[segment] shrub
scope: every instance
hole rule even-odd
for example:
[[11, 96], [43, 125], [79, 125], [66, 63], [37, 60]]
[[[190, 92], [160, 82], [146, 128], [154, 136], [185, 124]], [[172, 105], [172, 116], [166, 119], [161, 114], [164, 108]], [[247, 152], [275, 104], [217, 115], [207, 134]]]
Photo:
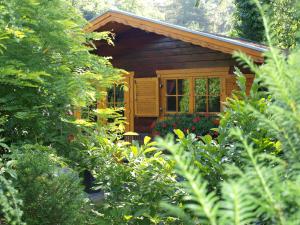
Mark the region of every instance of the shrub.
[[165, 136], [169, 133], [172, 133], [174, 129], [179, 129], [183, 131], [185, 132], [183, 133], [194, 133], [198, 136], [202, 136], [207, 134], [211, 134], [213, 136], [217, 136], [217, 133], [211, 130], [212, 128], [216, 128], [219, 124], [219, 120], [217, 116], [201, 115], [196, 115], [181, 114], [177, 115], [169, 116], [167, 119], [157, 122], [154, 127], [154, 132], [153, 133], [154, 135]]
[[85, 148], [84, 152], [89, 155], [87, 162], [88, 168], [96, 178], [94, 185], [95, 190], [103, 191], [105, 197], [101, 203], [97, 207], [98, 212], [101, 216], [96, 223], [111, 224], [168, 224], [173, 221], [176, 225], [177, 218], [166, 216], [159, 206], [159, 202], [163, 199], [174, 202], [180, 202], [180, 199], [183, 194], [179, 187], [175, 188], [175, 183], [177, 183], [177, 177], [173, 170], [174, 165], [172, 161], [168, 160], [161, 150], [156, 147], [154, 143], [150, 142], [150, 138], [146, 137], [143, 146], [131, 145], [125, 142], [115, 141], [108, 137], [102, 136], [95, 132], [91, 132], [89, 140], [85, 139], [81, 139]]
[[23, 153], [13, 153], [16, 161], [16, 171], [18, 179], [13, 182], [19, 192], [19, 196], [24, 202], [22, 209], [24, 213], [24, 221], [30, 225], [38, 225], [42, 224], [47, 225], [59, 224], [64, 225], [83, 224], [87, 224], [87, 211], [89, 206], [78, 177], [74, 171], [63, 172], [62, 168], [63, 162], [48, 148], [36, 145], [37, 146], [25, 146], [19, 151]]
[[195, 134], [191, 134], [185, 135], [182, 131], [177, 129], [173, 131], [178, 137], [176, 143], [180, 145], [184, 152], [186, 152], [195, 164], [201, 174], [208, 182], [208, 186], [209, 190], [219, 190], [219, 184], [222, 180], [224, 175], [223, 172], [224, 157], [226, 156], [226, 150], [222, 149], [218, 143], [218, 141], [209, 135], [202, 136], [197, 138]]
[[22, 202], [18, 197], [18, 193], [14, 186], [13, 185], [11, 179], [14, 179], [14, 175], [15, 171], [14, 171], [6, 165], [11, 164], [10, 160], [8, 163], [2, 163], [1, 158], [0, 160], [0, 224], [20, 225], [24, 225], [21, 218], [23, 213], [21, 209], [22, 203]]

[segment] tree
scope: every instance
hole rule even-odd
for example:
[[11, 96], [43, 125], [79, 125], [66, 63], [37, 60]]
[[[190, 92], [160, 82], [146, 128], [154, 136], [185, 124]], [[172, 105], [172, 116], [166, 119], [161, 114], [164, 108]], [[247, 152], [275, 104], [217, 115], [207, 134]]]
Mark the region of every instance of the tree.
[[271, 9], [272, 9], [272, 17], [271, 21], [273, 22], [272, 27], [275, 44], [279, 47], [284, 49], [288, 49], [292, 48], [296, 46], [297, 37], [297, 33], [300, 27], [300, 15], [297, 9], [298, 9], [297, 4], [297, 0], [277, 0], [273, 1]]
[[73, 107], [81, 107], [89, 104], [101, 96], [97, 89], [109, 86], [114, 80], [119, 78], [120, 72], [112, 67], [108, 60], [89, 53], [91, 49], [91, 38], [104, 39], [109, 37], [108, 33], [92, 34], [86, 34], [82, 29], [85, 23], [82, 17], [74, 12], [74, 8], [65, 0], [55, 0], [51, 1], [45, 0], [34, 1], [30, 0], [13, 0], [11, 1], [0, 1], [0, 8], [4, 9], [0, 17], [0, 29], [7, 32], [7, 37], [1, 41], [5, 47], [0, 58], [0, 97], [0, 116], [5, 115], [7, 119], [3, 134], [10, 143], [26, 141], [32, 143], [37, 142], [47, 144], [55, 142], [67, 141], [66, 136], [71, 132], [75, 132], [75, 126], [63, 121], [72, 120]]
[[231, 27], [231, 16], [233, 12], [233, 7], [232, 0], [218, 0], [206, 1], [202, 0], [200, 8], [196, 8], [193, 0], [186, 1], [182, 0], [167, 0], [163, 1], [155, 0], [123, 0], [119, 1], [113, 0], [110, 1], [106, 0], [102, 1], [94, 0], [86, 1], [88, 0], [72, 0], [73, 5], [81, 11], [86, 19], [91, 19], [109, 9], [114, 8], [134, 13], [135, 14], [160, 20], [177, 25], [180, 25], [194, 30], [198, 30], [219, 33], [225, 33], [229, 31]]
[[155, 0], [146, 1], [140, 0], [105, 0], [101, 1], [95, 0], [72, 0], [72, 4], [81, 11], [86, 19], [89, 20], [102, 13], [110, 9], [114, 9], [115, 8], [126, 11], [134, 13], [138, 15], [146, 16], [152, 18], [163, 19], [163, 14], [161, 10], [157, 9]]
[[234, 26], [232, 34], [234, 36], [243, 38], [258, 42], [260, 42], [264, 41], [264, 28], [261, 17], [255, 5], [252, 1], [239, 0], [235, 0], [235, 5], [236, 9], [234, 15]]
[[[274, 42], [279, 48], [287, 49], [295, 47], [296, 41], [296, 31], [299, 30], [300, 24], [300, 18], [297, 12], [296, 7], [297, 0], [260, 0], [261, 4], [263, 4], [267, 7], [270, 21], [272, 21], [271, 27], [272, 33], [271, 33], [274, 37]], [[235, 1], [236, 10], [234, 14], [234, 27], [232, 31], [232, 35], [234, 36], [243, 38], [258, 42], [265, 42], [264, 29], [261, 17], [256, 7], [252, 1], [236, 0]]]

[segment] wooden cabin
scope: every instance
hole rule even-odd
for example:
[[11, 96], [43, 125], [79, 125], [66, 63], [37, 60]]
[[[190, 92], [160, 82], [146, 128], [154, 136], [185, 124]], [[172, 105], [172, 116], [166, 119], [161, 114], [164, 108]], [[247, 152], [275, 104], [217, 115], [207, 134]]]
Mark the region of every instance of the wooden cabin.
[[[103, 56], [111, 56], [113, 65], [129, 72], [125, 79], [128, 90], [124, 93], [116, 85], [113, 89], [108, 91], [107, 105], [111, 107], [125, 105], [125, 114], [128, 123], [127, 131], [134, 131], [138, 133], [147, 133], [151, 132], [150, 126], [154, 121], [162, 119], [172, 114], [185, 113], [216, 114], [222, 111], [222, 104], [236, 87], [234, 68], [238, 63], [231, 55], [236, 51], [241, 51], [252, 57], [257, 64], [263, 64], [263, 53], [267, 50], [266, 46], [244, 40], [203, 32], [198, 32], [182, 27], [151, 19], [146, 18], [122, 11], [111, 10], [90, 21], [85, 31], [91, 32], [112, 31], [115, 35], [115, 47], [102, 42], [95, 42], [97, 49], [96, 54]], [[247, 75], [247, 86], [249, 90], [254, 76], [248, 71], [244, 71]]]

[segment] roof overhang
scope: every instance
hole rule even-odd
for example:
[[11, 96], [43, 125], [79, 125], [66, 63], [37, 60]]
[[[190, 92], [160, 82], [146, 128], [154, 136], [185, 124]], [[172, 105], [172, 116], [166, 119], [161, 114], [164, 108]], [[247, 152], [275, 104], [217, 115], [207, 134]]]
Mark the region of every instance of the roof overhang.
[[143, 17], [135, 15], [134, 14], [118, 10], [110, 10], [91, 20], [85, 28], [85, 31], [89, 32], [93, 32], [98, 30], [102, 27], [109, 23], [114, 22], [151, 32], [168, 37], [191, 43], [199, 46], [208, 48], [226, 53], [232, 54], [237, 51], [240, 51], [252, 57], [254, 61], [263, 63], [264, 59], [264, 54], [268, 49], [267, 47], [256, 43], [214, 34], [204, 32], [194, 31], [180, 26], [174, 25], [156, 20]]

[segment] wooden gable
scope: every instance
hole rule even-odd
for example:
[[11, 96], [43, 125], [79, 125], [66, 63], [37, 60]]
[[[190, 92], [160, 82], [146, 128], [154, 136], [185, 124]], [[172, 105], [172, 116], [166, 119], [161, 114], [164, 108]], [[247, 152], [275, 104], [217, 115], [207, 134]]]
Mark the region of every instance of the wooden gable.
[[121, 24], [140, 29], [145, 31], [154, 33], [175, 39], [190, 43], [222, 52], [232, 54], [236, 51], [240, 51], [245, 53], [252, 57], [255, 61], [260, 62], [264, 61], [263, 53], [267, 50], [267, 47], [254, 43], [238, 39], [235, 39], [224, 36], [202, 32], [198, 32], [187, 29], [179, 26], [173, 25], [159, 21], [150, 19], [125, 12], [117, 10], [111, 10], [90, 21], [90, 23], [86, 26], [85, 30], [88, 32], [96, 31], [106, 26], [107, 24], [112, 23]]

